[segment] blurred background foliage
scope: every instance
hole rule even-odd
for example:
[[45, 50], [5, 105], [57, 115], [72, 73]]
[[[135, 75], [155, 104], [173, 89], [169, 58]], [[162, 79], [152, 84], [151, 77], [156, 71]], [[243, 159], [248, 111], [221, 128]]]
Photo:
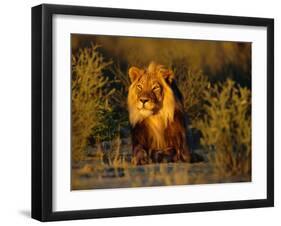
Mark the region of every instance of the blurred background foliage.
[[139, 65], [140, 67], [148, 65], [152, 60], [158, 63], [171, 67], [175, 65], [182, 64], [190, 69], [203, 71], [208, 77], [210, 81], [223, 81], [228, 78], [238, 82], [241, 85], [250, 87], [251, 83], [251, 43], [239, 42], [217, 41], [192, 40], [174, 39], [147, 38], [108, 36], [77, 35], [72, 35], [72, 51], [75, 52], [80, 48], [87, 47], [91, 42], [102, 46], [102, 54], [109, 59], [114, 59], [114, 63], [120, 63], [123, 65]]
[[[190, 129], [193, 134], [195, 148], [201, 148], [208, 152], [208, 159], [216, 165], [219, 173], [226, 172], [239, 174], [250, 175], [251, 163], [251, 43], [216, 41], [165, 39], [87, 35], [71, 34], [72, 58], [72, 161], [84, 159], [87, 155], [88, 146], [96, 147], [105, 163], [119, 162], [119, 156], [122, 151], [122, 144], [127, 143], [126, 139], [130, 139], [130, 129], [126, 102], [129, 83], [127, 72], [129, 67], [133, 65], [140, 67], [145, 67], [152, 61], [162, 64], [170, 68], [175, 72], [177, 84], [183, 96], [184, 107], [189, 119]], [[117, 146], [118, 154], [111, 148]]]

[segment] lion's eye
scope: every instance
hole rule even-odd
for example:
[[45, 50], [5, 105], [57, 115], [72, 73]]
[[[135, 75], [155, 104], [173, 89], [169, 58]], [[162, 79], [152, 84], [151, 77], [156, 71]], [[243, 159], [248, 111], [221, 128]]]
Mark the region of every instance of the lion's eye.
[[160, 86], [156, 85], [158, 86], [154, 86], [153, 89], [154, 91], [158, 91], [160, 88]]
[[137, 88], [140, 90], [142, 90], [142, 86], [139, 84], [138, 83]]

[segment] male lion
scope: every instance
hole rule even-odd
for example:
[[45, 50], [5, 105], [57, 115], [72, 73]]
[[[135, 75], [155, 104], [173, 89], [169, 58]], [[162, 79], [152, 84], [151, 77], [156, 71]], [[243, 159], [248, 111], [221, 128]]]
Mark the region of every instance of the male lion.
[[185, 162], [190, 161], [190, 153], [187, 145], [186, 132], [186, 123], [180, 93], [175, 84], [174, 75], [172, 71], [154, 63], [150, 63], [146, 69], [140, 69], [132, 66], [129, 70], [129, 75], [131, 82], [128, 94], [128, 101], [129, 119], [132, 129], [133, 159], [135, 164], [139, 165], [146, 164], [150, 162], [161, 162], [165, 161], [172, 162], [184, 161]]

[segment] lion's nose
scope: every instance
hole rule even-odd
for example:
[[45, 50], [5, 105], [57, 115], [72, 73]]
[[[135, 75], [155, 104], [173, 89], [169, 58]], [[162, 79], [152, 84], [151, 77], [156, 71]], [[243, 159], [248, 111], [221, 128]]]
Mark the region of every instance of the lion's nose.
[[143, 97], [139, 99], [141, 100], [140, 101], [144, 104], [149, 101], [149, 99], [144, 97]]

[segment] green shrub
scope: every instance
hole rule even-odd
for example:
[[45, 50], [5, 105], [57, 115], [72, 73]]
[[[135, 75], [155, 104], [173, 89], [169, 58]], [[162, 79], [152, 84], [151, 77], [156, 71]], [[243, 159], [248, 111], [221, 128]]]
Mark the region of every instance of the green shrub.
[[115, 106], [116, 110], [120, 113], [120, 118], [119, 118], [122, 123], [124, 123], [124, 121], [128, 121], [127, 101], [127, 97], [128, 91], [130, 84], [128, 73], [128, 68], [124, 69], [121, 69], [120, 65], [116, 64], [111, 68], [111, 72], [114, 76], [113, 75], [112, 83], [115, 89], [115, 92], [110, 101], [113, 106]]
[[103, 75], [103, 70], [109, 66], [112, 62], [105, 62], [102, 56], [97, 52], [97, 46], [92, 46], [89, 48], [80, 49], [76, 55], [72, 55], [72, 160], [78, 160], [83, 159], [85, 155], [84, 150], [87, 144], [89, 136], [91, 135], [92, 131], [104, 124], [105, 117], [104, 113], [110, 111], [111, 109], [108, 103], [109, 96], [115, 91], [113, 90], [107, 90], [106, 86], [109, 79]]
[[200, 130], [202, 134], [201, 141], [202, 146], [209, 151], [210, 159], [214, 164], [218, 173], [227, 176], [232, 175], [236, 175], [250, 177], [251, 173], [251, 93], [249, 89], [240, 87], [231, 80], [228, 80], [224, 83], [219, 83], [214, 85], [208, 90], [204, 91], [204, 95], [206, 103], [204, 106], [206, 113], [203, 118], [196, 123], [195, 127]]
[[184, 67], [181, 67], [181, 70], [177, 69], [174, 71], [176, 71], [177, 83], [180, 90], [183, 96], [183, 100], [184, 108], [185, 112], [187, 113], [189, 117], [191, 122], [194, 122], [198, 120], [202, 115], [204, 111], [204, 97], [205, 99], [204, 93], [209, 86], [210, 88], [210, 84], [208, 80], [207, 76], [204, 75], [202, 71], [188, 69]]

